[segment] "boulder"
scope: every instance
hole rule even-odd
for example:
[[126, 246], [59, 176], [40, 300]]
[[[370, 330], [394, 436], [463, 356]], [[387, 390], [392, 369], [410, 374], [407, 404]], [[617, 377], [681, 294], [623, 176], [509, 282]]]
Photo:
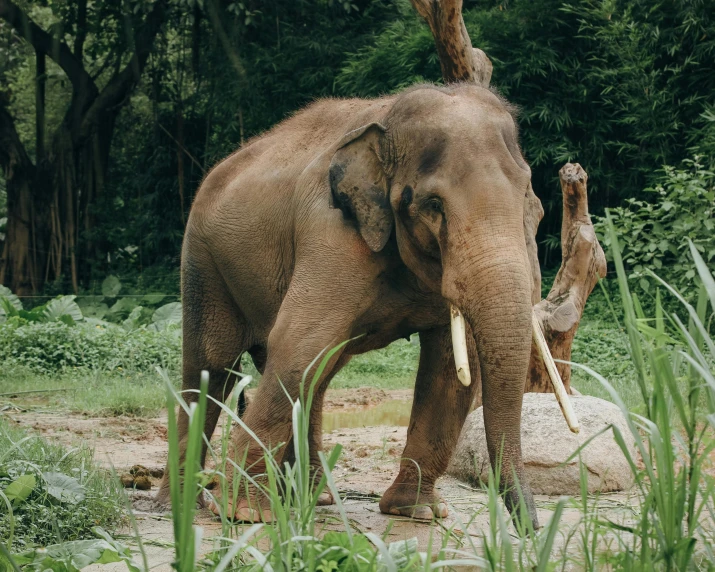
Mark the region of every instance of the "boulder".
[[[574, 459], [564, 466], [560, 466], [584, 442], [610, 424], [617, 425], [631, 449], [631, 455], [636, 458], [635, 447], [630, 440], [626, 422], [620, 410], [615, 404], [592, 396], [572, 395], [571, 399], [580, 423], [580, 434], [570, 433], [553, 393], [528, 393], [524, 395], [521, 432], [526, 478], [535, 494], [560, 495], [580, 495], [580, 480], [578, 459]], [[594, 439], [581, 453], [581, 459], [587, 469], [589, 493], [625, 490], [633, 486], [633, 476], [626, 458], [614, 439], [612, 430], [608, 430]], [[487, 482], [490, 466], [486, 443], [482, 406], [468, 415], [448, 471], [453, 476], [474, 485]]]

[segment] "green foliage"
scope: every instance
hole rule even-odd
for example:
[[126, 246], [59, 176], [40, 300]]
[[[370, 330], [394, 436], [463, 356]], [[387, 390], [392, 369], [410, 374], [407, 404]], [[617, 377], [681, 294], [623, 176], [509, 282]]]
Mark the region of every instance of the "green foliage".
[[[90, 368], [103, 370], [146, 371], [157, 365], [173, 368], [180, 358], [181, 335], [179, 327], [181, 320], [181, 303], [171, 302], [153, 310], [149, 306], [158, 304], [166, 297], [162, 294], [150, 294], [137, 298], [120, 298], [109, 308], [103, 300], [111, 300], [119, 294], [122, 286], [116, 276], [109, 276], [103, 284], [104, 297], [84, 297], [82, 307], [75, 302], [75, 295], [60, 296], [30, 310], [24, 310], [21, 301], [5, 287], [0, 285], [0, 359], [12, 364], [28, 366], [39, 371], [48, 372], [64, 368]], [[89, 316], [101, 316], [121, 321], [120, 325], [92, 317], [85, 318], [85, 313]]]
[[[650, 268], [690, 297], [696, 293], [696, 286], [692, 286], [696, 271], [692, 264], [689, 247], [691, 241], [710, 267], [715, 266], [715, 172], [703, 166], [701, 156], [691, 160], [686, 158], [681, 169], [666, 166], [661, 177], [655, 186], [646, 190], [650, 195], [649, 200], [628, 199], [626, 206], [610, 210], [615, 234], [622, 249], [622, 257], [630, 278], [638, 280], [639, 290], [653, 295], [652, 281], [648, 277], [647, 272]], [[609, 246], [611, 241], [606, 219], [602, 218], [595, 225], [603, 244]]]
[[413, 387], [420, 353], [419, 338], [415, 334], [410, 341], [402, 340], [397, 340], [385, 348], [356, 356], [339, 372], [331, 383], [331, 387], [340, 388], [351, 388], [365, 386], [377, 387], [387, 389], [409, 388]]
[[61, 321], [44, 323], [28, 323], [19, 318], [12, 318], [0, 326], [0, 360], [8, 364], [25, 365], [42, 372], [50, 372], [58, 369], [83, 367], [104, 370], [146, 371], [156, 365], [173, 366], [180, 360], [181, 336], [177, 328], [158, 331], [142, 328], [130, 331], [116, 325], [91, 322], [84, 322], [71, 326]]
[[[88, 206], [92, 223], [79, 230], [78, 261], [82, 286], [96, 291], [107, 274], [120, 275], [125, 284], [136, 281], [140, 291], [178, 291], [177, 261], [186, 218], [195, 190], [212, 165], [245, 142], [319, 96], [379, 96], [421, 81], [440, 81], [440, 69], [430, 32], [407, 0], [280, 0], [262, 5], [249, 2], [172, 2], [140, 82], [117, 118], [104, 188]], [[645, 188], [654, 188], [663, 164], [677, 165], [694, 151], [711, 158], [715, 149], [715, 22], [709, 1], [678, 0], [653, 4], [648, 0], [480, 0], [465, 3], [465, 21], [474, 44], [486, 50], [494, 64], [493, 84], [519, 107], [523, 148], [533, 170], [534, 187], [547, 208], [542, 228], [548, 250], [558, 250], [558, 244], [549, 239], [560, 227], [561, 201], [556, 175], [558, 165], [568, 160], [580, 161], [590, 173], [591, 211], [598, 213], [631, 197], [643, 201]], [[101, 86], [112, 75], [115, 62], [132, 46], [124, 26], [137, 23], [150, 4], [102, 2], [90, 4], [84, 31], [75, 6], [62, 2], [31, 3], [28, 14], [47, 30], [61, 28], [69, 44], [86, 31], [82, 63]], [[31, 156], [35, 147], [35, 52], [0, 19], [0, 70], [17, 130]], [[62, 123], [72, 92], [65, 73], [48, 58], [45, 111], [49, 135]], [[113, 300], [90, 304], [96, 316], [125, 321], [134, 308], [109, 288], [102, 295]], [[0, 236], [3, 229], [5, 181], [0, 174]], [[66, 277], [55, 286], [57, 293], [70, 291]], [[144, 311], [138, 322], [150, 323], [149, 313]]]
[[167, 295], [158, 292], [139, 295], [120, 295], [125, 286], [116, 275], [109, 275], [101, 282], [101, 295], [94, 295], [82, 296], [78, 301], [82, 314], [86, 317], [99, 319], [114, 323], [121, 323], [125, 329], [130, 330], [149, 325], [154, 329], [162, 329], [181, 323], [181, 305], [177, 302], [172, 302], [158, 307], [161, 302], [166, 300]]
[[28, 570], [60, 572], [76, 572], [90, 565], [123, 562], [130, 572], [140, 572], [140, 568], [134, 563], [131, 552], [127, 547], [116, 541], [105, 531], [100, 527], [95, 527], [91, 530], [98, 538], [87, 540], [70, 541], [51, 545], [44, 548], [27, 551], [12, 556], [16, 564]]
[[[636, 372], [629, 357], [627, 336], [615, 321], [607, 307], [601, 315], [584, 318], [581, 322], [573, 343], [571, 361], [587, 366], [603, 375], [613, 386], [630, 409], [638, 411], [642, 408], [642, 400], [636, 384]], [[611, 396], [595, 378], [578, 368], [572, 368], [572, 385], [582, 393], [611, 401]]]
[[83, 319], [82, 313], [78, 306], [74, 301], [75, 295], [69, 295], [67, 296], [60, 296], [51, 300], [45, 304], [37, 306], [29, 311], [24, 310], [18, 298], [14, 296], [16, 303], [13, 303], [12, 299], [8, 297], [0, 296], [0, 307], [3, 311], [0, 315], [0, 323], [9, 319], [16, 318], [20, 321], [27, 322], [43, 323], [50, 322], [61, 322], [71, 326], [76, 322], [74, 321]]
[[[120, 522], [122, 513], [119, 501], [121, 490], [112, 477], [94, 466], [91, 450], [82, 447], [69, 450], [12, 427], [0, 417], [0, 504], [0, 544], [8, 545], [16, 551], [46, 546], [54, 543], [94, 538], [93, 528], [97, 526], [112, 528]], [[3, 495], [7, 502], [3, 504]]]

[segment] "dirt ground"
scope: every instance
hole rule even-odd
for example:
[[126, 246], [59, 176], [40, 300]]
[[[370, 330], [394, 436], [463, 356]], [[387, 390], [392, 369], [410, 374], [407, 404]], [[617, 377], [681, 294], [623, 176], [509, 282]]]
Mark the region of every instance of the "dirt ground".
[[[381, 514], [378, 507], [379, 495], [387, 489], [396, 475], [405, 441], [411, 403], [411, 390], [384, 391], [373, 387], [347, 390], [329, 390], [325, 403], [324, 444], [326, 451], [339, 443], [343, 446], [343, 453], [334, 472], [337, 487], [345, 497], [344, 505], [352, 526], [360, 531], [386, 535], [387, 542], [417, 537], [421, 550], [426, 550], [429, 543], [440, 546], [444, 538], [451, 546], [479, 543], [479, 538], [488, 525], [486, 495], [450, 477], [441, 478], [437, 488], [450, 506], [450, 516], [435, 525]], [[69, 446], [84, 444], [94, 448], [96, 462], [107, 467], [111, 466], [121, 475], [133, 466], [142, 465], [150, 469], [160, 469], [164, 466], [167, 450], [166, 416], [148, 419], [123, 417], [97, 418], [60, 412], [20, 411], [3, 412], [19, 425]], [[157, 489], [158, 479], [152, 479], [152, 491], [131, 491], [139, 531], [145, 543], [150, 565], [155, 570], [170, 570], [172, 531], [170, 517], [154, 510], [151, 498]], [[200, 510], [196, 522], [204, 528], [204, 548], [210, 550], [213, 536], [220, 534], [220, 523], [206, 510]], [[614, 494], [601, 498], [614, 518], [628, 519], [628, 494]], [[539, 495], [536, 500], [541, 524], [548, 522], [557, 499]], [[338, 513], [334, 506], [319, 509], [327, 528]], [[566, 510], [562, 522], [577, 523], [579, 512], [573, 508]], [[116, 565], [117, 570], [123, 570], [123, 565]]]

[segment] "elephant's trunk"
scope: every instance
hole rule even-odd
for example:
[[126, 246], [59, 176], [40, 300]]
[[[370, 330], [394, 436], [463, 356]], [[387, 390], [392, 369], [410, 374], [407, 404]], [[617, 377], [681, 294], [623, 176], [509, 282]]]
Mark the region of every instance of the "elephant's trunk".
[[532, 334], [531, 284], [524, 241], [496, 238], [491, 236], [488, 244], [472, 245], [468, 248], [459, 249], [458, 254], [450, 256], [443, 275], [443, 295], [462, 311], [474, 334], [479, 356], [482, 378], [483, 408], [487, 442], [492, 467], [499, 467], [500, 487], [507, 492], [506, 501], [510, 512], [519, 509], [519, 494], [514, 488], [514, 474], [518, 479], [530, 518], [536, 526], [537, 519], [530, 488], [524, 478], [520, 433], [522, 399], [529, 362]]

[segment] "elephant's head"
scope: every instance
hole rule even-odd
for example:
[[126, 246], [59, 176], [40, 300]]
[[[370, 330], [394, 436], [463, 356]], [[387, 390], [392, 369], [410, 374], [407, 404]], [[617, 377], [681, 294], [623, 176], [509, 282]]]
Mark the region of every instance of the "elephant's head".
[[[530, 182], [530, 170], [520, 153], [516, 124], [506, 104], [492, 92], [470, 84], [442, 88], [426, 87], [409, 90], [397, 97], [382, 123], [371, 123], [346, 134], [331, 162], [330, 181], [335, 203], [354, 219], [363, 238], [372, 251], [381, 251], [394, 232], [402, 261], [428, 288], [440, 294], [464, 315], [476, 340], [482, 376], [484, 412], [490, 451], [493, 462], [503, 444], [504, 479], [512, 483], [511, 469], [521, 472], [520, 423], [522, 394], [528, 368], [531, 342], [531, 279], [524, 232], [523, 204]], [[453, 339], [456, 357], [465, 342]]]

